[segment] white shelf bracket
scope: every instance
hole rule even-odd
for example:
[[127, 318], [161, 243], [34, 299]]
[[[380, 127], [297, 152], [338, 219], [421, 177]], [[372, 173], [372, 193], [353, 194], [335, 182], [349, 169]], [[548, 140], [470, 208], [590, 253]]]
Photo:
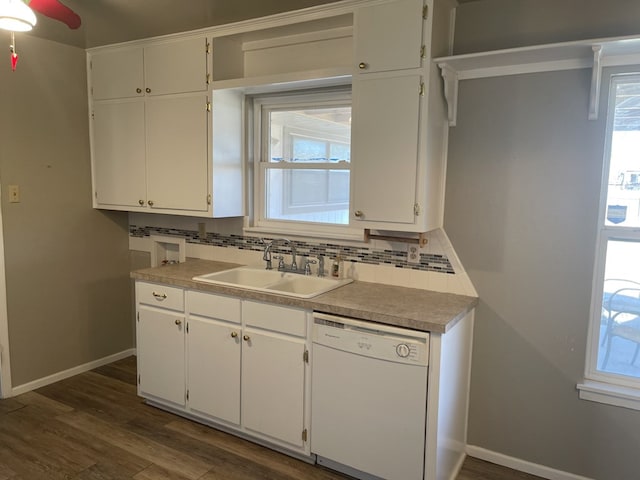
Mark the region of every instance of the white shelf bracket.
[[446, 63], [439, 63], [438, 65], [441, 71], [441, 75], [444, 81], [444, 94], [448, 107], [448, 116], [449, 126], [456, 126], [457, 114], [458, 92], [458, 76], [456, 70]]
[[592, 48], [594, 56], [593, 59], [592, 75], [589, 104], [589, 114], [588, 116], [589, 120], [597, 120], [598, 116], [600, 94], [602, 67], [601, 63], [602, 53], [602, 45], [593, 45]]

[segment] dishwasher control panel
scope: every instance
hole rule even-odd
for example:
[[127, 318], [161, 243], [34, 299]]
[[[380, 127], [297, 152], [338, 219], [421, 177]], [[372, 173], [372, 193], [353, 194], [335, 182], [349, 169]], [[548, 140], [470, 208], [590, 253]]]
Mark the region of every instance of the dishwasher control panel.
[[313, 343], [364, 356], [395, 362], [423, 366], [428, 366], [429, 342], [429, 333], [416, 331], [325, 314], [314, 313]]

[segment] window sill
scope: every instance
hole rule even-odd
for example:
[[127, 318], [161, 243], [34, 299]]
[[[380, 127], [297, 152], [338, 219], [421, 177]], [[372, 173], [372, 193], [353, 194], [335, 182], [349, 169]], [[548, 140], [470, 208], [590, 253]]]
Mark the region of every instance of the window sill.
[[581, 399], [612, 405], [636, 410], [640, 410], [640, 389], [619, 386], [601, 382], [589, 380], [586, 380], [576, 386], [579, 391], [579, 395]]
[[364, 242], [364, 233], [362, 229], [347, 229], [341, 228], [339, 232], [330, 228], [321, 228], [317, 229], [310, 225], [294, 227], [281, 225], [273, 226], [256, 226], [246, 227], [243, 229], [245, 233], [252, 234], [279, 236], [285, 235], [310, 238], [316, 238], [360, 242]]

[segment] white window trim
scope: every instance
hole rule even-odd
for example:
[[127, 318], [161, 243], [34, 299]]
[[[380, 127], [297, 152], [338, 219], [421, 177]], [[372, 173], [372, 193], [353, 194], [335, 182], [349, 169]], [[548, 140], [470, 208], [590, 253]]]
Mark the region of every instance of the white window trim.
[[615, 86], [618, 82], [634, 78], [640, 83], [640, 73], [622, 73], [611, 76], [608, 83], [608, 110], [600, 194], [600, 202], [598, 220], [598, 227], [589, 321], [588, 338], [585, 366], [585, 380], [577, 385], [580, 398], [586, 400], [637, 410], [640, 410], [640, 379], [635, 380], [625, 376], [602, 372], [597, 370], [600, 334], [600, 319], [602, 311], [602, 294], [604, 282], [606, 255], [606, 248], [609, 240], [616, 240], [640, 241], [640, 228], [606, 226], [604, 220], [606, 214], [609, 174], [613, 129], [613, 119], [615, 108]]
[[[339, 240], [363, 241], [364, 232], [362, 228], [356, 228], [351, 225], [337, 225], [279, 220], [268, 220], [263, 217], [263, 204], [265, 196], [264, 184], [262, 176], [268, 167], [260, 161], [267, 153], [263, 151], [261, 138], [264, 133], [263, 119], [261, 114], [262, 108], [277, 105], [285, 105], [289, 108], [305, 107], [312, 103], [317, 106], [325, 103], [329, 106], [342, 102], [351, 102], [351, 92], [343, 88], [327, 91], [318, 91], [305, 93], [298, 91], [287, 92], [254, 98], [249, 110], [252, 117], [248, 140], [251, 156], [253, 174], [250, 178], [249, 190], [253, 196], [252, 207], [249, 217], [248, 224], [243, 230], [248, 233], [285, 235], [312, 238], [323, 238]], [[314, 168], [312, 163], [303, 163], [289, 167], [302, 168]], [[338, 163], [330, 164], [331, 169], [346, 168]], [[300, 100], [300, 95], [304, 95], [304, 99]], [[329, 164], [322, 164], [325, 169]]]

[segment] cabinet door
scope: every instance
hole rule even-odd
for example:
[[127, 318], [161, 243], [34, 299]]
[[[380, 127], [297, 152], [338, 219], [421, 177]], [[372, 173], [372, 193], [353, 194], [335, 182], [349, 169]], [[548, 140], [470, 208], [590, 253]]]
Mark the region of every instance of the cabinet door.
[[147, 194], [149, 205], [153, 208], [198, 211], [208, 211], [208, 123], [207, 98], [206, 94], [157, 97], [148, 98], [146, 102], [146, 141], [147, 163]]
[[287, 443], [296, 447], [303, 447], [302, 433], [304, 428], [304, 399], [305, 371], [303, 357], [305, 346], [303, 341], [246, 330], [244, 334], [249, 340], [243, 340], [242, 355], [242, 423], [248, 429]]
[[[395, 74], [375, 75], [359, 76], [353, 87], [352, 164], [354, 221], [386, 223], [391, 227], [415, 223], [414, 205], [416, 201], [416, 178], [417, 172], [419, 119], [421, 98], [419, 92], [421, 77], [416, 74]], [[368, 225], [375, 229], [374, 224]]]
[[181, 406], [185, 406], [185, 374], [184, 315], [180, 312], [165, 311], [139, 306], [137, 328], [137, 353], [139, 380], [139, 394], [143, 396], [152, 396]]
[[189, 402], [189, 409], [238, 425], [240, 421], [240, 357], [241, 351], [240, 338], [240, 327], [207, 319], [190, 317], [188, 323], [187, 346], [187, 355]]
[[93, 54], [90, 61], [92, 95], [94, 100], [100, 100], [144, 96], [143, 59], [143, 48], [128, 48]]
[[145, 104], [141, 100], [94, 103], [92, 115], [92, 148], [95, 206], [107, 206], [140, 207], [146, 198], [145, 143], [144, 121], [145, 113]]
[[399, 0], [394, 2], [359, 8], [355, 13], [355, 22], [354, 33], [356, 70], [363, 72], [377, 72], [413, 68], [419, 68], [421, 64], [422, 33], [424, 21], [423, 16], [423, 0]]
[[176, 40], [147, 47], [144, 50], [145, 90], [148, 95], [161, 95], [177, 93], [202, 92], [207, 90], [207, 59], [206, 38], [200, 37], [180, 40]]

